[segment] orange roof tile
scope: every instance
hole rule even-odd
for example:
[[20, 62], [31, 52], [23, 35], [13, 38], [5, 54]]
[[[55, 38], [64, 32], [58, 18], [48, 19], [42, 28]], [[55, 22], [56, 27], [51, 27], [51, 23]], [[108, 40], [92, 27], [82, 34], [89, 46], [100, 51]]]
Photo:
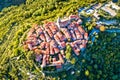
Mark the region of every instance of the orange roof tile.
[[61, 54], [58, 54], [59, 58], [59, 59], [63, 65], [64, 61], [63, 58]]
[[54, 49], [51, 44], [50, 49], [50, 53], [51, 55], [55, 54]]
[[46, 41], [45, 35], [42, 33], [43, 34], [39, 34], [41, 35], [39, 36], [41, 40]]
[[54, 38], [58, 44], [60, 41], [60, 39], [55, 33]]
[[46, 38], [46, 41], [49, 42], [51, 41], [51, 39], [47, 32], [45, 31], [44, 30], [44, 34]]
[[83, 34], [85, 33], [84, 29], [80, 26], [78, 26], [78, 29], [82, 35]]
[[59, 53], [60, 51], [56, 46], [54, 49], [55, 53]]
[[57, 47], [57, 44], [55, 40], [51, 40], [50, 45], [54, 46], [52, 47]]
[[88, 33], [85, 32], [84, 37], [84, 39], [88, 40]]
[[66, 38], [71, 39], [71, 36], [69, 31], [65, 28], [61, 28], [61, 30], [64, 34], [66, 37]]
[[78, 20], [79, 18], [79, 16], [75, 15], [70, 15], [69, 18], [71, 20]]

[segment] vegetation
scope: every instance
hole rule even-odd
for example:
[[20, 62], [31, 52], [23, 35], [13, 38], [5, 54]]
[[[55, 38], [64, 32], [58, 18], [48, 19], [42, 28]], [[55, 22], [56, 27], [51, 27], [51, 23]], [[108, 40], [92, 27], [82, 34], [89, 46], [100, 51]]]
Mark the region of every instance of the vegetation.
[[[120, 43], [119, 38], [120, 40], [120, 38], [116, 36], [120, 34], [114, 33], [111, 34], [103, 32], [99, 34], [98, 42], [95, 42], [93, 46], [92, 47], [88, 45], [86, 51], [86, 56], [81, 58], [80, 57], [78, 61], [74, 61], [77, 59], [72, 58], [70, 63], [74, 64], [75, 69], [71, 69], [68, 71], [64, 71], [60, 73], [56, 74], [52, 74], [57, 76], [55, 77], [51, 77], [51, 75], [44, 77], [44, 75], [41, 71], [40, 65], [35, 60], [35, 58], [33, 52], [31, 51], [28, 52], [23, 49], [23, 45], [22, 44], [26, 37], [27, 33], [31, 27], [34, 23], [41, 24], [44, 20], [48, 20], [52, 21], [57, 20], [58, 16], [62, 17], [67, 16], [71, 14], [77, 14], [77, 9], [81, 7], [89, 5], [91, 3], [100, 2], [104, 2], [108, 0], [41, 0], [26, 0], [26, 4], [22, 4], [18, 6], [11, 6], [7, 8], [4, 8], [0, 13], [0, 79], [11, 79], [20, 80], [24, 79], [25, 80], [32, 79], [39, 80], [48, 79], [53, 80], [58, 79], [74, 80], [79, 79], [77, 80], [86, 79], [112, 79], [116, 80], [120, 79], [120, 61], [120, 57], [119, 52], [120, 46], [118, 46]], [[68, 72], [72, 72], [71, 74]]]

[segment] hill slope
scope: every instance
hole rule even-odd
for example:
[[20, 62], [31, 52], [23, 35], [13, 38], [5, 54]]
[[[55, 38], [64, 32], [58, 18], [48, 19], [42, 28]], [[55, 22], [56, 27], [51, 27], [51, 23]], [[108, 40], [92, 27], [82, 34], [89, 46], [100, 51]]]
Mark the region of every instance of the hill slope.
[[[95, 0], [65, 0], [67, 1], [61, 0], [27, 0], [26, 4], [22, 4], [19, 6], [13, 6], [3, 9], [0, 13], [0, 61], [0, 79], [22, 79], [26, 80], [30, 78], [37, 79], [43, 79], [44, 77], [41, 71], [39, 64], [34, 61], [34, 55], [30, 52], [25, 52], [22, 46], [22, 42], [25, 40], [26, 34], [34, 23], [41, 24], [42, 24], [42, 21], [47, 20], [52, 21], [57, 20], [58, 16], [62, 17], [67, 16], [71, 14], [76, 14], [79, 7], [86, 6], [90, 4], [90, 3], [94, 3], [97, 1]], [[98, 79], [103, 78], [111, 79], [116, 78], [114, 79], [119, 79], [119, 75], [120, 69], [119, 70], [120, 65], [117, 63], [120, 63], [119, 59], [120, 57], [118, 54], [119, 51], [117, 47], [117, 42], [113, 45], [113, 43], [109, 43], [106, 39], [102, 41], [105, 37], [109, 37], [108, 40], [110, 40], [115, 37], [113, 33], [112, 35], [114, 36], [106, 35], [103, 33], [99, 35], [101, 39], [100, 38], [101, 43], [100, 44], [96, 44], [93, 46], [97, 46], [96, 50], [95, 51], [95, 47], [89, 48], [89, 46], [87, 50], [88, 54], [87, 58], [83, 59], [82, 61], [84, 62], [83, 66], [78, 66], [80, 65], [76, 64], [78, 71], [80, 68], [78, 67], [83, 67], [80, 73], [78, 72], [75, 73], [76, 76], [69, 76], [68, 72], [65, 72], [65, 71], [60, 74], [50, 74], [58, 77], [55, 78], [60, 79], [58, 78], [64, 79], [65, 78], [69, 80], [72, 79], [94, 79], [94, 78]], [[101, 48], [99, 45], [104, 46], [102, 45], [106, 45], [106, 50], [97, 50]], [[90, 72], [89, 76], [85, 76], [84, 72], [87, 70]], [[113, 49], [110, 47], [108, 45], [115, 46]], [[48, 78], [55, 79], [49, 76], [48, 75], [47, 80]], [[97, 0], [103, 2], [106, 0]], [[103, 43], [106, 42], [108, 43]], [[117, 64], [119, 65], [114, 65]]]

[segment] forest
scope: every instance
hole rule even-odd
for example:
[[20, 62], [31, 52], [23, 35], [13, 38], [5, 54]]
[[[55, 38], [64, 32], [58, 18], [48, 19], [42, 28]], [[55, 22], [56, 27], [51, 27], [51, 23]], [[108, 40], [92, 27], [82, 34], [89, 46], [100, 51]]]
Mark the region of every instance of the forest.
[[[80, 57], [78, 63], [82, 61], [82, 65], [77, 64], [74, 64], [76, 69], [74, 74], [70, 74], [72, 70], [59, 72], [58, 73], [48, 74], [44, 75], [41, 71], [40, 65], [35, 61], [35, 56], [32, 51], [25, 51], [23, 47], [23, 43], [26, 39], [27, 34], [30, 28], [35, 24], [39, 24], [40, 25], [44, 23], [44, 21], [56, 21], [57, 18], [60, 17], [62, 18], [70, 15], [71, 14], [78, 14], [78, 9], [84, 6], [84, 7], [89, 5], [93, 3], [104, 3], [110, 0], [25, 0], [0, 0], [0, 79], [3, 80], [30, 80], [28, 79], [37, 80], [66, 80], [100, 80], [119, 80], [120, 78], [120, 50], [119, 52], [120, 46], [119, 37], [116, 35], [120, 35], [119, 33], [112, 33], [110, 34], [106, 32], [100, 32], [92, 47], [90, 45], [89, 47], [90, 43], [89, 41], [86, 50], [86, 56], [84, 57]], [[119, 12], [115, 18], [120, 19], [120, 13]], [[7, 2], [11, 2], [8, 4], [3, 4]], [[118, 0], [118, 4], [120, 4], [120, 0]], [[84, 27], [87, 28], [89, 27]]]

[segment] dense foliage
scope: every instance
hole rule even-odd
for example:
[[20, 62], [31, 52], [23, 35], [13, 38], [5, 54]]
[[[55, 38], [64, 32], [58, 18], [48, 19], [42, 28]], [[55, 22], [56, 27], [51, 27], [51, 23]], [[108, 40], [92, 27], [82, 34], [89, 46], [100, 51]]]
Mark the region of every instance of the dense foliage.
[[[48, 20], [52, 21], [57, 20], [58, 16], [62, 17], [67, 16], [71, 14], [76, 14], [79, 7], [87, 6], [91, 3], [101, 2], [105, 2], [107, 0], [26, 0], [26, 4], [22, 4], [18, 6], [13, 6], [6, 8], [3, 9], [0, 13], [0, 79], [11, 79], [22, 80], [20, 79], [28, 80], [29, 78], [36, 79], [40, 79], [40, 80], [45, 78], [48, 79], [65, 79], [69, 80], [74, 79], [72, 80], [79, 79], [112, 79], [117, 80], [115, 79], [120, 79], [120, 52], [119, 54], [120, 45], [119, 47], [120, 41], [114, 40], [116, 39], [120, 39], [120, 37], [116, 36], [120, 34], [113, 33], [115, 34], [101, 33], [99, 35], [98, 42], [95, 42], [93, 46], [92, 47], [88, 46], [86, 50], [86, 56], [82, 57], [79, 58], [79, 62], [75, 64], [76, 69], [74, 74], [72, 74], [68, 73], [74, 70], [69, 70], [69, 72], [64, 71], [60, 73], [52, 74], [47, 77], [44, 77], [44, 75], [41, 71], [40, 65], [34, 60], [34, 55], [32, 51], [31, 52], [27, 52], [23, 49], [22, 44], [22, 43], [25, 39], [27, 33], [31, 27], [34, 23], [41, 24], [42, 24], [44, 20]], [[74, 58], [72, 62], [73, 64], [74, 62]], [[80, 63], [82, 60], [82, 66]], [[55, 77], [50, 77], [54, 75]]]
[[4, 7], [8, 7], [12, 5], [18, 5], [22, 3], [25, 3], [26, 0], [0, 0], [0, 12]]

